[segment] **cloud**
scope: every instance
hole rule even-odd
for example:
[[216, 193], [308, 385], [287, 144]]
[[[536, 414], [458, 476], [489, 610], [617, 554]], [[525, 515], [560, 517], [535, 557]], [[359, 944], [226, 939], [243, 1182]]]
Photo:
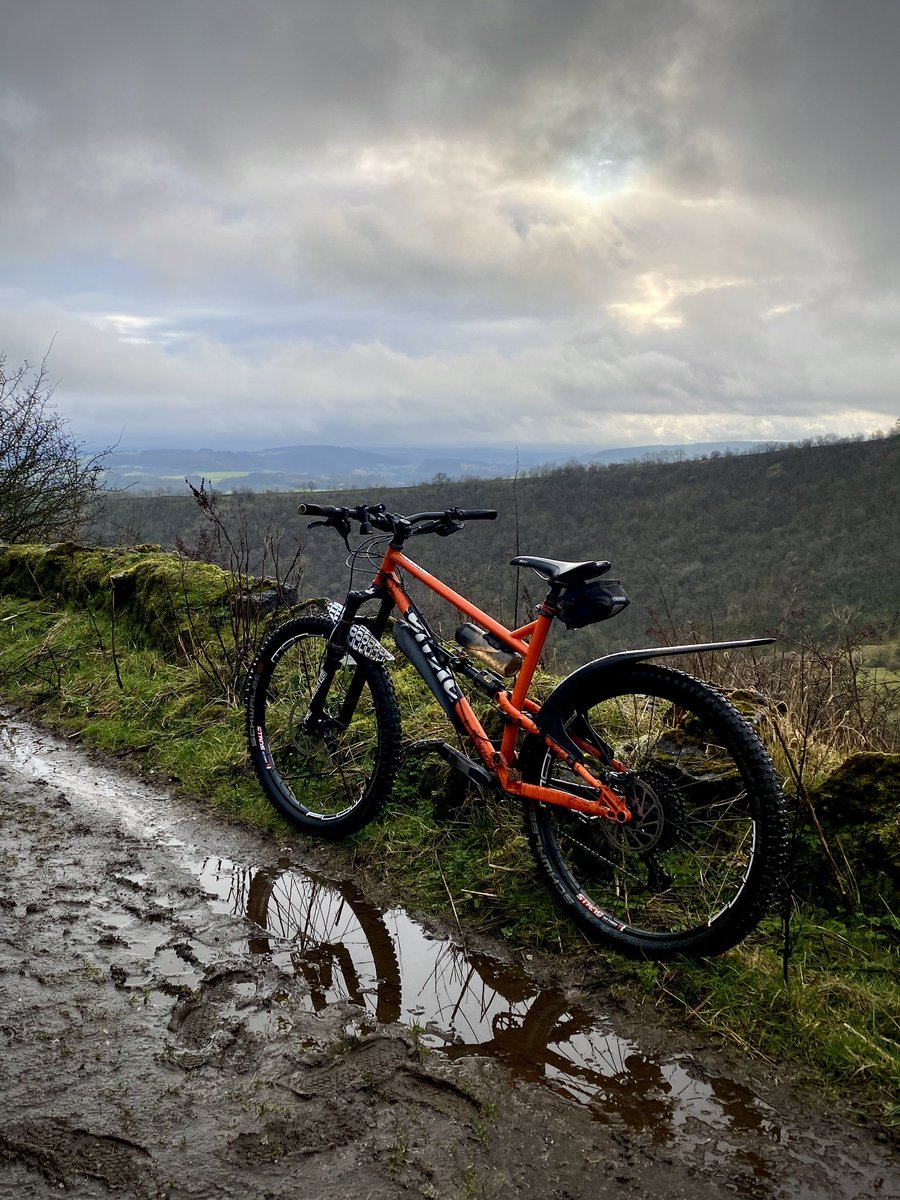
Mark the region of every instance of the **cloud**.
[[0, 344], [13, 359], [41, 357], [52, 337], [58, 400], [87, 437], [153, 436], [328, 440], [548, 440], [602, 443], [713, 435], [783, 437], [893, 423], [897, 391], [898, 237], [894, 209], [900, 163], [894, 62], [900, 9], [869, 0], [853, 7], [836, 0], [631, 0], [460, 0], [452, 5], [432, 0], [263, 0], [255, 5], [43, 0], [5, 13], [0, 71]]

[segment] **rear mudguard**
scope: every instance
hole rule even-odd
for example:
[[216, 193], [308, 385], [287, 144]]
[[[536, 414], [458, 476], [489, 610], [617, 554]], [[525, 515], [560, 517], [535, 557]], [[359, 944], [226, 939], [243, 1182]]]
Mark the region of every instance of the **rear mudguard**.
[[554, 689], [534, 719], [542, 734], [561, 746], [578, 762], [583, 761], [583, 753], [567, 734], [564, 722], [566, 717], [571, 715], [573, 705], [577, 703], [582, 689], [587, 680], [614, 671], [625, 663], [679, 655], [745, 648], [773, 644], [773, 637], [745, 640], [650, 648], [617, 652], [589, 662], [571, 674]]

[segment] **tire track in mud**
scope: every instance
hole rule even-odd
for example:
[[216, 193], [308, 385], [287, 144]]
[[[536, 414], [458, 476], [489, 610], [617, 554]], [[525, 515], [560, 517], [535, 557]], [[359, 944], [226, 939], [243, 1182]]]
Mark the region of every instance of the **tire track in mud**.
[[[359, 999], [332, 997], [316, 1009], [307, 979], [278, 957], [279, 944], [212, 897], [185, 864], [185, 844], [239, 863], [272, 856], [271, 844], [208, 819], [139, 782], [121, 776], [118, 808], [105, 795], [109, 776], [84, 759], [82, 786], [53, 771], [52, 756], [73, 753], [39, 733], [44, 761], [25, 763], [0, 742], [0, 1197], [122, 1196], [153, 1200], [201, 1197], [487, 1197], [721, 1196], [723, 1190], [748, 1197], [851, 1197], [900, 1195], [900, 1178], [886, 1150], [856, 1129], [838, 1129], [785, 1096], [769, 1097], [779, 1118], [742, 1131], [716, 1129], [688, 1110], [673, 1136], [660, 1139], [650, 1102], [643, 1127], [628, 1118], [626, 1076], [607, 1081], [610, 1102], [601, 1119], [547, 1090], [522, 1082], [477, 1053], [457, 1058], [425, 1051], [421, 1038], [399, 1024], [380, 1025]], [[746, 1087], [718, 1080], [738, 1108]], [[254, 938], [267, 952], [250, 952]]]

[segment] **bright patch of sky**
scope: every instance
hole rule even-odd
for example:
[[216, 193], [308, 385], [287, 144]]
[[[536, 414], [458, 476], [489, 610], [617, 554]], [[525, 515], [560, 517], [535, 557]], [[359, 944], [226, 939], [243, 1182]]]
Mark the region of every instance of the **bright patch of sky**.
[[0, 50], [0, 348], [11, 365], [49, 355], [58, 405], [84, 440], [230, 445], [251, 443], [618, 445], [737, 438], [779, 439], [890, 428], [900, 411], [900, 229], [896, 217], [900, 164], [900, 85], [895, 65], [900, 6], [881, 0], [629, 0], [262, 0], [251, 6], [176, 0], [44, 0], [7, 7]]

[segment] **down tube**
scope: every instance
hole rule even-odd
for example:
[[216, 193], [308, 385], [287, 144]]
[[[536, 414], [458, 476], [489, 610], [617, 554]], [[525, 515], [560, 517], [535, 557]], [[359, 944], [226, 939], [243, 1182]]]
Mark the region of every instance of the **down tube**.
[[[521, 652], [525, 661], [513, 688], [512, 701], [514, 707], [521, 710], [526, 701], [527, 694], [552, 622], [552, 617], [543, 613], [532, 625], [530, 642], [524, 642], [453, 590], [397, 553], [390, 561], [390, 567], [403, 566], [426, 586], [447, 601], [455, 604], [474, 619], [497, 633], [505, 644]], [[496, 748], [488, 737], [475, 712], [449, 672], [427, 656], [429, 662], [420, 664], [413, 659], [417, 669], [436, 696], [459, 733], [461, 723], [475, 745], [481, 758], [493, 770], [497, 770]], [[423, 631], [431, 638], [431, 631], [392, 573], [384, 571], [382, 580], [397, 607], [410, 624], [420, 621]], [[504, 729], [500, 746], [500, 758], [508, 769], [515, 761], [519, 725], [512, 720]], [[453, 683], [452, 713], [449, 709], [444, 680], [446, 675]]]
[[434, 650], [434, 637], [424, 618], [394, 580], [388, 577], [387, 587], [404, 619], [395, 628], [394, 636], [398, 647], [411, 663], [435, 696], [456, 731], [468, 735], [485, 764], [493, 769], [496, 751], [465, 695], [461, 690], [449, 668], [438, 660]]

